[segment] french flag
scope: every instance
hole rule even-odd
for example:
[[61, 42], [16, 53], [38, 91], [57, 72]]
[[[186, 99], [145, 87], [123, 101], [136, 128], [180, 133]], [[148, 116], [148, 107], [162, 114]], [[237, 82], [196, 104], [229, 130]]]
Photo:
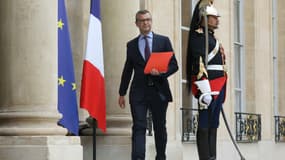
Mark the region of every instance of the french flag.
[[91, 117], [97, 120], [97, 125], [105, 134], [106, 130], [106, 100], [105, 93], [104, 70], [103, 52], [102, 37], [102, 32], [100, 12], [100, 0], [91, 0], [91, 5], [89, 26], [87, 44], [86, 55], [83, 64], [83, 72], [81, 86], [80, 106], [88, 111]]

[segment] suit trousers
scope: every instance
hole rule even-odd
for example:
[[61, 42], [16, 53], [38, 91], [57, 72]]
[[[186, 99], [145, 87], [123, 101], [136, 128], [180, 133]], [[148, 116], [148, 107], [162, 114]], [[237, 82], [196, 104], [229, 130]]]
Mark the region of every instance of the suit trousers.
[[168, 102], [164, 96], [158, 92], [155, 86], [147, 87], [146, 94], [143, 101], [131, 102], [131, 112], [133, 121], [132, 132], [132, 160], [145, 160], [145, 150], [146, 136], [147, 118], [146, 118], [148, 108], [152, 112], [153, 124], [155, 142], [156, 152], [156, 160], [166, 160], [166, 155], [165, 153], [167, 141], [166, 118], [166, 114], [167, 110]]

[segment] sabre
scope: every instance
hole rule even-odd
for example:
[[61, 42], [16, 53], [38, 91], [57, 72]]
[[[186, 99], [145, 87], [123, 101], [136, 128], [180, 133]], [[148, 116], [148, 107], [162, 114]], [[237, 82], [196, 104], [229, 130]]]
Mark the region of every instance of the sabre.
[[209, 40], [208, 33], [208, 18], [206, 14], [206, 9], [204, 6], [204, 11], [203, 15], [205, 23], [205, 46], [206, 44], [205, 51], [205, 68], [207, 68], [208, 64], [208, 57], [209, 49], [209, 45], [208, 38]]
[[241, 159], [241, 160], [245, 160], [244, 156], [242, 154], [235, 140], [234, 139], [228, 124], [225, 113], [224, 112], [223, 106], [221, 110], [223, 118], [228, 132], [233, 143]]

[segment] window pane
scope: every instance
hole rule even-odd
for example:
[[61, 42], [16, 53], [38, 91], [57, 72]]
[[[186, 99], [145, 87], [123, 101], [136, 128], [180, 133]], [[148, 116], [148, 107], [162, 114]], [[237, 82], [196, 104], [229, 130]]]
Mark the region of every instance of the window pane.
[[241, 58], [241, 49], [239, 45], [235, 45], [234, 47], [235, 51], [235, 55], [234, 53], [235, 57], [235, 88], [239, 88], [240, 90], [241, 86], [241, 60], [240, 62]]
[[234, 39], [236, 42], [240, 42], [240, 3], [239, 1], [235, 1], [234, 12], [234, 18], [235, 16], [234, 21]]
[[186, 87], [186, 85], [184, 82], [182, 85], [182, 97], [183, 95], [182, 102], [183, 100], [182, 105], [182, 107], [185, 108], [192, 108], [192, 94], [190, 93], [188, 93], [188, 91]]
[[236, 97], [235, 102], [235, 106], [236, 112], [241, 112], [241, 107], [242, 109], [241, 104], [241, 92], [238, 90], [236, 90], [235, 93], [235, 99]]
[[243, 77], [244, 73], [242, 65], [242, 56], [244, 53], [242, 52], [243, 42], [242, 38], [241, 38], [243, 33], [243, 29], [241, 25], [241, 24], [243, 21], [243, 17], [241, 17], [243, 8], [241, 8], [241, 1], [239, 0], [235, 0], [234, 3], [234, 42], [235, 40], [234, 49], [234, 71], [235, 77], [234, 81], [235, 89], [235, 109], [237, 112], [241, 112], [243, 107], [245, 107], [241, 105], [244, 105], [243, 98], [244, 91], [243, 90], [243, 83], [244, 85]]

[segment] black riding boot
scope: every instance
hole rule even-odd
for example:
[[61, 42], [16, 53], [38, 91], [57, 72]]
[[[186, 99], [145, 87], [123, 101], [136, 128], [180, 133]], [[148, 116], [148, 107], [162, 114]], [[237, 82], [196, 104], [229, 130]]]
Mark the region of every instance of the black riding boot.
[[209, 154], [209, 144], [208, 137], [209, 129], [207, 128], [198, 128], [197, 133], [197, 146], [199, 158], [199, 160], [209, 160], [210, 155]]
[[216, 150], [217, 134], [217, 130], [216, 128], [212, 128], [210, 129], [209, 130], [209, 146], [210, 160], [216, 160]]

